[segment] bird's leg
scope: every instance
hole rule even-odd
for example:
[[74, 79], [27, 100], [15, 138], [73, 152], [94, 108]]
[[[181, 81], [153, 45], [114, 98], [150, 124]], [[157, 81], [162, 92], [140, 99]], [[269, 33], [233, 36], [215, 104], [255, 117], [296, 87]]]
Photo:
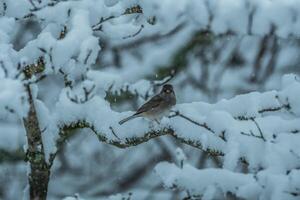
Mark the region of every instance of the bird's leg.
[[155, 121], [159, 126], [160, 124], [159, 120], [155, 119]]

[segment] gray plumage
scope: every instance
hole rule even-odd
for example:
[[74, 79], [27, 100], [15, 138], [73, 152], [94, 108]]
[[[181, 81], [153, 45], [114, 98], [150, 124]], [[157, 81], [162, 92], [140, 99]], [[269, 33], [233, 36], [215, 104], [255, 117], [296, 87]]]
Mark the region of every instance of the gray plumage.
[[176, 105], [176, 97], [173, 88], [173, 86], [169, 84], [165, 84], [167, 85], [164, 85], [160, 93], [151, 98], [151, 99], [144, 104], [137, 110], [135, 114], [124, 119], [119, 122], [120, 125], [132, 119], [139, 117], [145, 117], [152, 120], [159, 121], [162, 117], [167, 115], [169, 112], [172, 106]]
[[120, 121], [119, 122], [120, 126], [121, 125], [126, 122], [137, 117], [140, 117], [136, 115], [131, 115], [133, 116], [130, 116]]

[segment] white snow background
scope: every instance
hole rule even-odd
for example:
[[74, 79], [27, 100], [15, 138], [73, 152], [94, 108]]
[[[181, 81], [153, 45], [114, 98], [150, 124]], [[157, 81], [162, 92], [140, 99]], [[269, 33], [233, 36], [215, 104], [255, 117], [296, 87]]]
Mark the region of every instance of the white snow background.
[[[299, 76], [300, 1], [294, 0], [209, 0], [151, 0], [81, 0], [77, 1], [53, 0], [0, 0], [0, 199], [28, 199], [28, 164], [16, 155], [27, 150], [26, 135], [22, 121], [28, 115], [29, 105], [25, 84], [30, 85], [38, 117], [47, 163], [53, 163], [52, 156], [56, 155], [52, 168], [48, 192], [49, 199], [213, 199], [267, 199], [276, 200], [300, 198], [300, 80]], [[171, 77], [177, 98], [177, 103], [168, 117], [163, 118], [160, 124], [154, 124], [143, 118], [137, 118], [120, 126], [118, 122], [131, 114], [150, 97], [160, 90], [160, 84]], [[43, 60], [45, 68], [28, 79], [22, 71], [33, 64], [38, 64], [39, 59]], [[65, 137], [61, 133], [72, 128], [71, 136]], [[234, 55], [242, 60], [233, 66]], [[164, 74], [168, 70], [173, 73]], [[64, 144], [58, 145], [62, 139]]]

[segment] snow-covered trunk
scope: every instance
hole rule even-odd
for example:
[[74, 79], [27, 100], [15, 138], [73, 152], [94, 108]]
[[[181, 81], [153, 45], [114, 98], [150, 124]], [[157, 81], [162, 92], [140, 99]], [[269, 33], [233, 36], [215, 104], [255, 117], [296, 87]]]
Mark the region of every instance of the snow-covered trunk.
[[28, 96], [28, 100], [30, 107], [27, 117], [23, 119], [24, 124], [26, 132], [28, 145], [26, 155], [27, 160], [30, 166], [30, 172], [28, 176], [30, 200], [39, 200], [46, 199], [50, 173], [50, 169], [45, 160], [45, 156], [39, 124], [36, 111], [32, 94], [31, 90], [29, 85], [25, 85]]

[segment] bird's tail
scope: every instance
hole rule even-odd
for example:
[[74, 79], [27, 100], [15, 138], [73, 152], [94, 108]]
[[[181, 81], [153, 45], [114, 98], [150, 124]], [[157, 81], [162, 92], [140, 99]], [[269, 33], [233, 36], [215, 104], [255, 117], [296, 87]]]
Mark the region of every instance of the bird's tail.
[[121, 125], [126, 122], [139, 116], [140, 115], [133, 115], [131, 116], [130, 116], [120, 121], [119, 122], [120, 126]]

